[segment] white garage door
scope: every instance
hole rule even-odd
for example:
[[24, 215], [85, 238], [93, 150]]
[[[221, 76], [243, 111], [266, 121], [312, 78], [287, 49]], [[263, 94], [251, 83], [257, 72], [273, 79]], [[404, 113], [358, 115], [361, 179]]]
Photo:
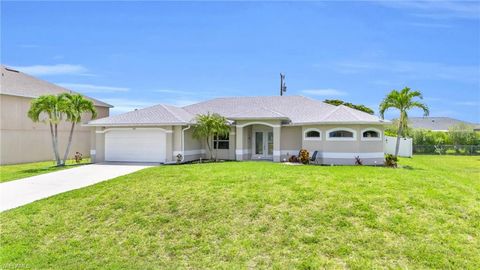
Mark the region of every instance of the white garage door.
[[166, 152], [166, 136], [164, 131], [156, 129], [136, 129], [134, 130], [112, 130], [105, 133], [105, 160], [110, 161], [146, 162], [165, 162]]

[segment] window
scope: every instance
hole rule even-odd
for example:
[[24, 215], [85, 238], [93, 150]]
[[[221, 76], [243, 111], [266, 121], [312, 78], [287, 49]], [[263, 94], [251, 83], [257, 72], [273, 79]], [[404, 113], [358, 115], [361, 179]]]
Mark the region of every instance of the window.
[[316, 138], [320, 137], [320, 132], [316, 131], [309, 131], [306, 133], [306, 137], [311, 138]]
[[321, 138], [321, 134], [320, 130], [316, 129], [308, 129], [304, 131], [304, 139], [307, 140], [320, 140]]
[[326, 140], [335, 141], [355, 141], [356, 139], [357, 133], [354, 129], [348, 128], [334, 128], [336, 129], [331, 129], [327, 131], [326, 132], [327, 135]]
[[369, 130], [364, 132], [363, 133], [363, 137], [366, 138], [377, 138], [379, 137], [379, 133], [375, 131], [371, 130]]
[[229, 134], [225, 134], [227, 135], [214, 135], [213, 141], [213, 145], [214, 149], [217, 149], [217, 142], [218, 144], [218, 149], [229, 149]]
[[382, 139], [382, 131], [378, 129], [374, 128], [368, 128], [363, 130], [362, 130], [361, 134], [362, 134], [361, 140], [364, 141], [381, 141]]
[[348, 131], [344, 130], [336, 130], [338, 131], [333, 131], [329, 133], [329, 137], [332, 138], [352, 138], [354, 137], [353, 132]]

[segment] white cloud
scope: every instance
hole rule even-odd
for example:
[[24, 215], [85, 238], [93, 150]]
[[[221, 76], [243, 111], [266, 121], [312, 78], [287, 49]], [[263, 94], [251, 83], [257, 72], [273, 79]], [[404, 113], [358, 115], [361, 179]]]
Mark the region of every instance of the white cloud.
[[335, 89], [308, 89], [300, 91], [305, 94], [319, 96], [344, 96], [348, 94], [346, 92]]
[[33, 44], [21, 44], [20, 47], [23, 48], [37, 48], [40, 46]]
[[87, 68], [81, 65], [63, 64], [58, 64], [54, 65], [42, 65], [20, 66], [12, 66], [12, 68], [34, 76], [45, 75], [63, 75], [67, 74], [82, 75], [87, 75]]
[[129, 88], [121, 87], [108, 86], [104, 86], [88, 84], [65, 83], [56, 83], [59, 85], [66, 88], [71, 89], [75, 91], [86, 93], [105, 93], [122, 92], [126, 92], [130, 90]]
[[448, 24], [434, 23], [417, 22], [413, 22], [411, 23], [405, 23], [408, 25], [416, 27], [431, 28], [450, 28], [453, 26]]
[[480, 102], [476, 101], [463, 101], [461, 102], [455, 102], [456, 105], [467, 106], [480, 106]]
[[166, 103], [171, 105], [181, 107], [193, 104], [199, 102], [199, 100], [187, 99], [169, 99], [171, 100], [166, 100]]
[[154, 101], [150, 100], [138, 100], [127, 98], [114, 98], [108, 99], [102, 98], [102, 102], [103, 101], [114, 106], [115, 107], [110, 110], [110, 115], [115, 115], [135, 110], [136, 109], [140, 109], [152, 106], [161, 103], [161, 102]]
[[194, 93], [189, 91], [185, 91], [170, 89], [160, 89], [156, 90], [153, 90], [153, 92], [161, 93], [172, 94], [190, 94]]
[[348, 61], [342, 61], [334, 64], [334, 69], [341, 73], [350, 74], [355, 74], [372, 71], [389, 73], [393, 76], [401, 76], [404, 78], [416, 79], [420, 78], [422, 79], [445, 80], [458, 81], [468, 83], [479, 83], [480, 67], [474, 65], [466, 66], [450, 65], [441, 63], [433, 62], [401, 61], [364, 61], [350, 60]]
[[102, 98], [102, 102], [103, 101], [114, 106], [110, 111], [110, 115], [115, 115], [127, 112], [133, 111], [136, 109], [141, 109], [152, 106], [160, 104], [167, 104], [180, 107], [199, 102], [197, 101], [199, 100], [178, 99], [154, 100], [135, 99], [125, 98], [113, 98], [109, 99]]
[[459, 1], [445, 0], [441, 1], [435, 0], [424, 0], [422, 1], [376, 1], [380, 4], [387, 7], [408, 10], [411, 14], [415, 16], [439, 19], [457, 18], [472, 19], [480, 19], [480, 3], [477, 1]]

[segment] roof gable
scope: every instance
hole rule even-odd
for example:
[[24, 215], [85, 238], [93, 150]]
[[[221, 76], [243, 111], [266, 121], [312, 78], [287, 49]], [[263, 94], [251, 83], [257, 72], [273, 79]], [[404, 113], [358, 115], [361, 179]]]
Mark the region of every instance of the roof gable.
[[[36, 98], [42, 95], [66, 93], [76, 93], [76, 92], [59, 86], [54, 84], [34, 77], [19, 71], [2, 66], [1, 65], [0, 90], [0, 94], [32, 98]], [[93, 102], [95, 106], [108, 107], [114, 107], [111, 105], [90, 97], [86, 96], [85, 97]]]
[[88, 125], [175, 125], [192, 123], [194, 116], [180, 108], [168, 105], [159, 104], [154, 106], [121, 114], [98, 119], [90, 121]]
[[448, 130], [452, 127], [461, 123], [473, 126], [478, 128], [479, 125], [477, 124], [464, 121], [448, 117], [410, 117], [409, 120], [410, 126], [413, 128], [417, 128], [433, 130]]

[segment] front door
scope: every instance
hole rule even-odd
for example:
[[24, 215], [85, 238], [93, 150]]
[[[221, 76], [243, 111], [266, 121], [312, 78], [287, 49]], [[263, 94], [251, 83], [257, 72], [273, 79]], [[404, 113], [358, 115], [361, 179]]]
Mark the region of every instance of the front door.
[[253, 159], [272, 159], [273, 157], [273, 132], [271, 131], [264, 131], [254, 130], [253, 133], [253, 156], [252, 154]]

